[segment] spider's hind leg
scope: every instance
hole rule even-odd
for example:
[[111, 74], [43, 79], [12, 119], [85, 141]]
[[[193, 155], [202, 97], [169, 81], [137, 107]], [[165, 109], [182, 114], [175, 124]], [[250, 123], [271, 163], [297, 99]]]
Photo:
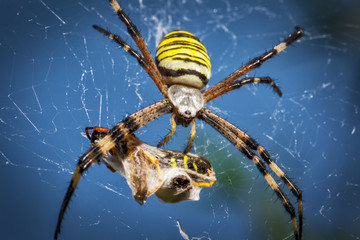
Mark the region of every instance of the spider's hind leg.
[[[302, 192], [277, 164], [272, 160], [270, 154], [260, 145], [256, 141], [243, 131], [224, 119], [211, 112], [209, 109], [204, 108], [201, 112], [198, 118], [206, 122], [213, 127], [226, 138], [248, 158], [253, 161], [256, 166], [272, 189], [280, 199], [284, 207], [289, 214], [290, 215], [294, 234], [296, 240], [302, 240], [303, 221]], [[298, 201], [298, 220], [296, 217], [296, 211], [289, 199], [281, 189], [267, 169], [266, 164], [270, 167], [273, 172], [282, 180], [297, 199]], [[260, 157], [254, 152], [256, 150]]]

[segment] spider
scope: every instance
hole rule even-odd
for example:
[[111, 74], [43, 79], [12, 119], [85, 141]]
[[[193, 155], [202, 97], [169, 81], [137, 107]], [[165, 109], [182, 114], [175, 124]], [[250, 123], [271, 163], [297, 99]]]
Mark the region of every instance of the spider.
[[[159, 147], [169, 140], [175, 131], [177, 125], [187, 126], [192, 125], [189, 142], [184, 153], [190, 150], [196, 133], [195, 122], [196, 118], [209, 124], [227, 139], [250, 160], [254, 163], [259, 171], [278, 197], [291, 218], [293, 233], [296, 240], [302, 239], [303, 219], [302, 192], [286, 174], [272, 159], [268, 151], [246, 133], [229, 122], [212, 112], [206, 107], [206, 103], [224, 94], [248, 84], [269, 84], [280, 97], [283, 93], [270, 77], [247, 77], [241, 78], [251, 71], [257, 68], [303, 36], [304, 30], [299, 27], [282, 42], [260, 56], [251, 60], [224, 79], [212, 87], [202, 90], [207, 84], [211, 74], [211, 64], [206, 49], [196, 36], [186, 31], [175, 31], [166, 35], [160, 43], [157, 49], [155, 62], [152, 57], [139, 31], [122, 9], [116, 0], [109, 0], [112, 6], [140, 51], [140, 53], [128, 45], [121, 37], [95, 25], [94, 28], [111, 39], [137, 60], [140, 65], [147, 73], [159, 89], [164, 99], [140, 110], [127, 117], [116, 125], [103, 137], [91, 146], [89, 150], [80, 157], [72, 180], [77, 182], [83, 172], [87, 170], [93, 163], [97, 162], [112, 151], [119, 142], [123, 142], [137, 130], [155, 119], [165, 114], [172, 114], [170, 119], [171, 129], [168, 135], [160, 142]], [[267, 165], [285, 184], [297, 199], [298, 207], [297, 214], [293, 205], [269, 172]], [[60, 222], [65, 209], [62, 209], [59, 218]], [[60, 230], [59, 221], [56, 236]]]
[[[203, 187], [211, 187], [216, 180], [215, 174], [212, 168], [211, 161], [206, 157], [190, 153], [186, 153], [161, 149], [147, 144], [138, 139], [133, 133], [126, 136], [126, 140], [117, 142], [111, 150], [101, 157], [106, 166], [113, 172], [119, 171], [126, 179], [129, 185], [132, 190], [134, 199], [141, 205], [145, 203], [147, 197], [155, 193], [160, 200], [167, 203], [174, 203], [182, 201], [191, 200], [198, 201], [200, 192]], [[61, 223], [66, 209], [82, 175], [82, 166], [78, 165], [75, 170], [60, 210], [59, 216], [54, 238], [57, 239], [61, 227]], [[96, 146], [96, 144], [109, 134], [110, 129], [98, 127], [87, 127], [85, 130], [86, 135], [91, 142], [91, 146]]]

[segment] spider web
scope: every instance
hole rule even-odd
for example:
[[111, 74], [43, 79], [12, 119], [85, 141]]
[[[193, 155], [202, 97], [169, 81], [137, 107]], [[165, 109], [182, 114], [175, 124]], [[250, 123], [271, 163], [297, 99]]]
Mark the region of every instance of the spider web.
[[[358, 201], [360, 193], [359, 161], [360, 123], [359, 118], [360, 90], [356, 68], [359, 64], [359, 5], [348, 1], [302, 1], [296, 4], [288, 1], [212, 1], [208, 0], [186, 1], [121, 1], [125, 11], [139, 28], [152, 53], [164, 33], [177, 29], [185, 29], [197, 35], [207, 48], [213, 64], [212, 86], [248, 60], [269, 49], [294, 30], [294, 26], [301, 25], [306, 31], [307, 36], [248, 76], [272, 76], [285, 94], [279, 99], [270, 88], [260, 86], [248, 86], [213, 101], [207, 105], [213, 111], [247, 132], [269, 151], [275, 161], [303, 189], [304, 203], [304, 239], [359, 239], [360, 206]], [[59, 208], [79, 156], [89, 148], [89, 141], [81, 135], [86, 126], [111, 127], [128, 115], [161, 99], [161, 95], [147, 75], [130, 56], [109, 40], [92, 29], [92, 24], [97, 24], [123, 36], [128, 43], [132, 42], [123, 25], [114, 14], [107, 1], [84, 1], [70, 2], [42, 0], [30, 1], [9, 1], [1, 4], [2, 21], [0, 43], [2, 74], [0, 129], [0, 175], [2, 195], [0, 199], [0, 231], [2, 239], [22, 239], [26, 238], [47, 239], [53, 236]], [[156, 239], [293, 239], [290, 218], [253, 164], [210, 127], [198, 121], [197, 135], [192, 152], [210, 157], [218, 179], [213, 187], [202, 191], [200, 201], [175, 204], [163, 204], [153, 195], [142, 207], [132, 199], [131, 192], [124, 179], [118, 174], [113, 174], [103, 165], [92, 167], [81, 181], [64, 219], [61, 238]], [[155, 146], [169, 130], [169, 115], [155, 121], [137, 132], [137, 137]], [[190, 130], [180, 127], [166, 148], [180, 150], [185, 148]], [[287, 194], [295, 201], [287, 189], [280, 184]]]

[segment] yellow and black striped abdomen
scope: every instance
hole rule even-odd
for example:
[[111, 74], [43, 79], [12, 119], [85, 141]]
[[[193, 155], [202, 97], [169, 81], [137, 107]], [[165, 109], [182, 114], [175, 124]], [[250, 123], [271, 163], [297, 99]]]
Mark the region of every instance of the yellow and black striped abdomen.
[[211, 75], [211, 65], [209, 56], [204, 46], [196, 36], [186, 31], [173, 31], [165, 36], [160, 43], [157, 49], [156, 56], [156, 62], [161, 73], [170, 85], [177, 84], [193, 87], [201, 90], [207, 83]]

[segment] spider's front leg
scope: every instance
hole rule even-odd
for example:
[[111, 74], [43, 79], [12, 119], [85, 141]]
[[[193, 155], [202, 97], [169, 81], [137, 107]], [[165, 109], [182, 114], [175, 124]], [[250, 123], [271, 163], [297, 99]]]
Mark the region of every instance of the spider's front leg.
[[167, 99], [164, 99], [159, 102], [149, 106], [131, 115], [113, 127], [108, 134], [107, 134], [100, 140], [93, 143], [91, 148], [86, 153], [80, 157], [65, 196], [59, 213], [54, 239], [57, 239], [59, 232], [60, 234], [62, 220], [68, 205], [78, 183], [83, 173], [95, 163], [100, 161], [101, 158], [115, 148], [116, 143], [126, 141], [126, 137], [145, 125], [164, 114], [172, 112], [172, 107]]

